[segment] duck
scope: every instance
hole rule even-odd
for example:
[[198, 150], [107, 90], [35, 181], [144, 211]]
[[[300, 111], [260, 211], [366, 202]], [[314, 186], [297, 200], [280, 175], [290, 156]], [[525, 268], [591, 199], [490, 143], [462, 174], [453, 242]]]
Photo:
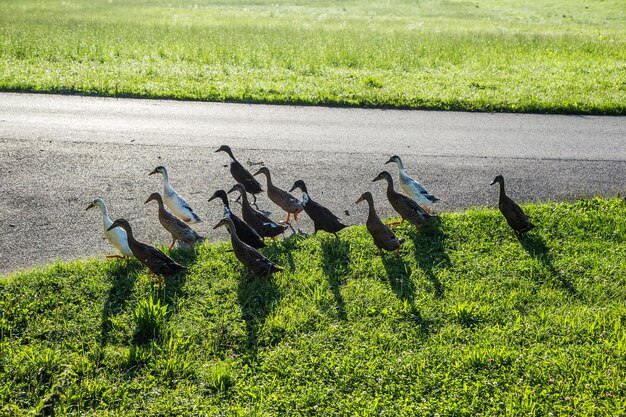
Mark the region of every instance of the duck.
[[175, 216], [168, 212], [165, 208], [161, 194], [157, 192], [153, 192], [144, 203], [145, 204], [155, 200], [158, 204], [158, 219], [161, 224], [172, 236], [172, 242], [168, 249], [171, 250], [177, 240], [179, 240], [187, 244], [192, 246], [196, 243], [202, 242], [205, 238], [199, 235], [185, 223]]
[[399, 180], [401, 187], [407, 196], [408, 196], [422, 206], [427, 211], [431, 210], [434, 203], [440, 201], [439, 199], [426, 190], [422, 184], [411, 177], [407, 174], [400, 157], [394, 154], [385, 164], [396, 162], [399, 169]]
[[248, 200], [245, 186], [241, 183], [236, 183], [227, 193], [229, 194], [236, 191], [239, 191], [242, 202], [242, 219], [255, 230], [262, 238], [267, 237], [273, 238], [285, 232], [287, 226], [278, 224], [271, 220], [266, 215], [252, 207]]
[[107, 230], [112, 230], [117, 227], [124, 229], [127, 234], [129, 247], [135, 257], [150, 270], [150, 275], [157, 275], [160, 286], [163, 276], [170, 276], [182, 271], [187, 270], [187, 267], [179, 264], [173, 260], [160, 250], [148, 244], [139, 241], [134, 238], [131, 226], [127, 220], [121, 218], [114, 221]]
[[385, 179], [387, 182], [387, 196], [389, 201], [394, 209], [402, 218], [402, 222], [395, 222], [390, 225], [399, 224], [406, 220], [417, 227], [419, 227], [424, 224], [429, 220], [435, 217], [429, 214], [416, 202], [410, 198], [402, 194], [395, 191], [393, 185], [393, 180], [388, 171], [381, 171], [373, 181], [373, 182]]
[[224, 207], [224, 218], [230, 218], [234, 223], [239, 239], [252, 247], [257, 249], [267, 246], [257, 232], [250, 226], [233, 213], [230, 208], [227, 195], [225, 191], [220, 189], [216, 191], [208, 200], [209, 202], [217, 198], [222, 200]]
[[304, 210], [314, 223], [314, 235], [320, 230], [333, 234], [338, 237], [337, 232], [347, 227], [345, 224], [341, 223], [337, 216], [336, 216], [327, 208], [312, 200], [309, 195], [307, 188], [303, 180], [297, 180], [289, 191], [291, 192], [298, 188], [302, 191], [303, 195], [302, 203]]
[[232, 217], [225, 217], [212, 228], [215, 229], [222, 226], [226, 226], [229, 231], [231, 239], [232, 249], [237, 259], [253, 273], [260, 276], [268, 276], [276, 272], [283, 270], [283, 268], [275, 264], [263, 255], [256, 249], [246, 243], [239, 238], [236, 227], [233, 221]]
[[97, 198], [88, 205], [85, 211], [95, 207], [99, 208], [102, 214], [103, 222], [103, 228], [106, 238], [122, 255], [107, 255], [106, 258], [121, 258], [132, 257], [133, 254], [129, 246], [126, 232], [120, 227], [109, 230], [108, 229], [113, 223], [108, 214], [107, 206], [103, 200], [99, 198]]
[[247, 192], [253, 195], [253, 205], [256, 205], [256, 195], [261, 193], [263, 190], [259, 182], [254, 177], [242, 164], [237, 161], [232, 152], [231, 148], [227, 145], [223, 145], [214, 152], [225, 152], [231, 157], [230, 168], [230, 172], [237, 183], [243, 184]]
[[520, 206], [507, 196], [505, 192], [504, 179], [502, 175], [497, 175], [491, 183], [490, 186], [499, 183], [500, 187], [499, 200], [498, 205], [499, 209], [505, 218], [510, 227], [518, 234], [523, 234], [537, 227], [531, 223], [528, 216], [523, 211]]
[[262, 167], [253, 175], [256, 176], [262, 174], [266, 176], [267, 184], [267, 194], [270, 200], [287, 212], [287, 219], [281, 223], [290, 224], [290, 217], [292, 213], [296, 224], [299, 230], [297, 219], [298, 214], [304, 210], [303, 204], [296, 198], [287, 192], [273, 185], [269, 169], [266, 167]]
[[168, 173], [164, 166], [157, 166], [149, 175], [160, 173], [163, 175], [164, 181], [164, 189], [163, 200], [165, 204], [172, 212], [175, 215], [181, 219], [186, 223], [193, 224], [203, 222], [200, 218], [193, 210], [187, 201], [174, 190], [170, 183]]
[[388, 226], [384, 224], [377, 214], [374, 206], [372, 194], [369, 192], [365, 192], [360, 197], [355, 204], [358, 204], [363, 201], [367, 201], [369, 208], [368, 217], [366, 221], [366, 225], [367, 229], [372, 236], [375, 244], [377, 247], [381, 255], [383, 254], [382, 250], [384, 249], [388, 251], [396, 251], [396, 256], [400, 255], [399, 251], [401, 246], [405, 241], [405, 239], [398, 239]]

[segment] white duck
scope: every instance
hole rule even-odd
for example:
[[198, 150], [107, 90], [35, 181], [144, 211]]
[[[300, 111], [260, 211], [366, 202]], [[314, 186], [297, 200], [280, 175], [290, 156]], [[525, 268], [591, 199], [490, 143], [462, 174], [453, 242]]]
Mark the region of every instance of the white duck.
[[399, 174], [400, 184], [403, 190], [410, 198], [414, 200], [420, 205], [428, 209], [431, 209], [434, 203], [440, 200], [430, 193], [417, 181], [412, 178], [407, 174], [400, 157], [394, 154], [385, 164], [395, 162], [399, 169]]
[[103, 227], [106, 238], [122, 255], [108, 255], [107, 258], [117, 258], [132, 257], [133, 255], [128, 245], [127, 234], [125, 230], [119, 227], [114, 228], [110, 230], [107, 230], [114, 222], [109, 218], [106, 205], [103, 200], [97, 197], [86, 209], [86, 211], [94, 207], [99, 207], [102, 213], [103, 219]]
[[178, 217], [187, 223], [200, 223], [202, 221], [194, 212], [186, 200], [175, 191], [171, 186], [166, 168], [163, 166], [157, 166], [149, 175], [161, 173], [164, 179], [164, 187], [163, 200], [166, 206]]

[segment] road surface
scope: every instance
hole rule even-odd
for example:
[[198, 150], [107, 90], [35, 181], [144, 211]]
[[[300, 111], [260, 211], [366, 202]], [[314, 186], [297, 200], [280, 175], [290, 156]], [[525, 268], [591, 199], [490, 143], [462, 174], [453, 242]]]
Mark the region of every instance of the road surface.
[[[504, 174], [509, 195], [520, 202], [566, 200], [592, 195], [611, 196], [626, 189], [626, 117], [609, 117], [471, 113], [257, 105], [0, 93], [0, 274], [53, 261], [106, 255], [114, 251], [103, 238], [100, 213], [85, 207], [97, 196], [107, 201], [111, 218], [124, 217], [131, 221], [138, 239], [156, 244], [169, 244], [169, 237], [156, 220], [157, 204], [142, 204], [152, 191], [162, 191], [162, 177], [147, 175], [157, 165], [167, 166], [173, 185], [205, 221], [195, 229], [213, 239], [224, 239], [226, 230], [212, 231], [223, 211], [218, 201], [206, 202], [215, 189], [231, 187], [227, 154], [213, 152], [222, 144], [230, 144], [239, 160], [253, 171], [263, 164], [271, 170], [275, 184], [288, 190], [296, 179], [305, 180], [312, 198], [327, 206], [351, 225], [365, 222], [366, 206], [353, 204], [363, 191], [371, 190], [381, 217], [395, 215], [384, 195], [384, 183], [370, 181], [385, 168], [397, 178], [397, 167], [383, 164], [393, 154], [401, 155], [409, 172], [442, 200], [437, 211], [459, 210], [475, 206], [493, 206], [497, 200], [497, 189], [488, 185], [497, 174]], [[260, 205], [272, 211], [275, 219], [283, 219], [283, 213], [262, 195]], [[302, 229], [311, 231], [311, 224], [303, 214]]]

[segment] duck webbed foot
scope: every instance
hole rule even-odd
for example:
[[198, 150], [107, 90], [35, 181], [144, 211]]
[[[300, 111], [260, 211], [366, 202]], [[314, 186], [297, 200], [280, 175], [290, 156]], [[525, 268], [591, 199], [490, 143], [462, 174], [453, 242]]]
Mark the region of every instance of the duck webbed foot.
[[127, 257], [120, 255], [106, 255], [105, 257], [109, 259], [126, 259]]

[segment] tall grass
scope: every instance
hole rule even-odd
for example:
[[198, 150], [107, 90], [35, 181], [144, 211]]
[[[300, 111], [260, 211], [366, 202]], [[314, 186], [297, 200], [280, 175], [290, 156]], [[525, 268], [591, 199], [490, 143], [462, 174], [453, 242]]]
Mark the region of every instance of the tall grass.
[[0, 11], [0, 90], [71, 92], [106, 95], [287, 103], [326, 104], [493, 111], [520, 111], [624, 114], [626, 91], [623, 82], [626, 34], [623, 4], [619, 0], [589, 3], [565, 1], [498, 2], [484, 1], [418, 2], [402, 1], [286, 2], [264, 1], [250, 2], [180, 1], [155, 2], [131, 1], [26, 1], [2, 3]]

